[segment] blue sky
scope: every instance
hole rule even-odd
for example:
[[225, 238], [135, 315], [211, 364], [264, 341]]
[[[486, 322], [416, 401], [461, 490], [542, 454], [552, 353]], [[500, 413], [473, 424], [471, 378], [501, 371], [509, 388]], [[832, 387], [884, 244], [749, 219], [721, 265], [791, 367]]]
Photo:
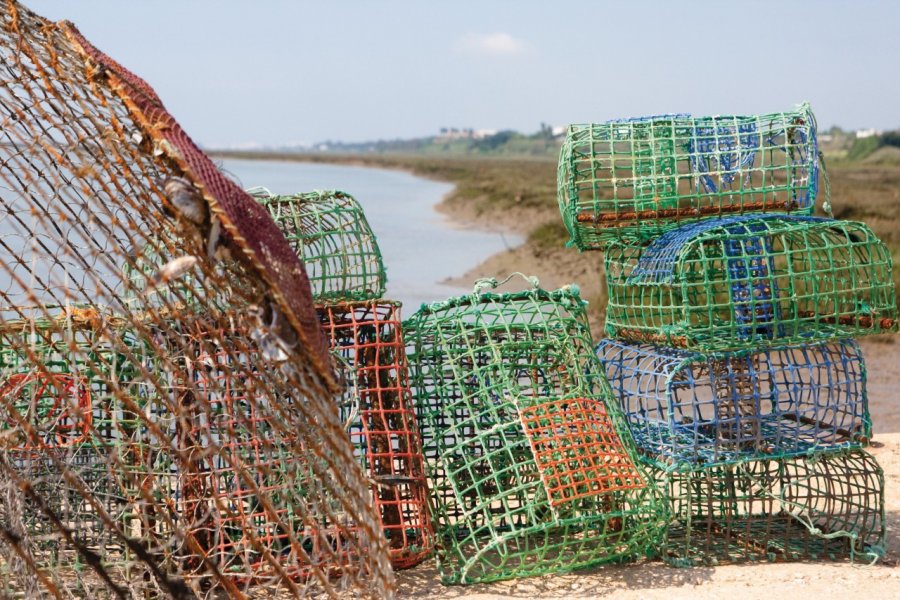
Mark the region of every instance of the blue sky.
[[835, 124], [850, 128], [900, 129], [900, 2], [880, 1], [628, 1], [619, 2], [458, 0], [454, 2], [419, 1], [157, 0], [25, 0], [25, 4], [49, 19], [71, 19], [96, 45], [149, 81], [184, 126], [201, 144], [210, 147], [250, 143], [277, 144], [331, 140], [355, 141], [428, 135], [445, 126], [536, 131], [542, 121], [553, 125], [666, 112], [705, 114], [773, 112], [809, 99], [823, 128]]

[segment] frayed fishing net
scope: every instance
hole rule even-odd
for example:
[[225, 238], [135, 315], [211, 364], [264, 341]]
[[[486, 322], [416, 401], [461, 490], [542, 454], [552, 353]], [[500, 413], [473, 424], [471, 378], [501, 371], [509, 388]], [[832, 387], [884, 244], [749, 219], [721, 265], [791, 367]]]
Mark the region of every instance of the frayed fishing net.
[[[788, 212], [804, 215], [811, 214], [817, 198], [820, 157], [817, 145], [815, 119], [807, 103], [791, 111], [761, 115], [700, 117], [685, 115], [666, 115], [617, 120], [604, 123], [570, 125], [560, 153], [558, 175], [558, 203], [573, 245], [580, 250], [601, 249], [616, 239], [647, 240], [681, 223], [707, 218], [758, 212]], [[828, 182], [825, 177], [825, 211], [829, 213]]]
[[5, 257], [0, 270], [0, 576], [8, 593], [60, 597], [192, 597], [222, 591], [234, 597], [352, 593], [378, 597], [390, 596], [394, 580], [369, 488], [341, 422], [335, 400], [339, 386], [301, 263], [264, 209], [220, 173], [174, 121], [150, 87], [89, 44], [70, 23], [49, 24], [11, 0], [0, 6], [0, 61], [4, 75], [0, 93], [0, 245]]
[[567, 571], [649, 554], [657, 544], [667, 517], [665, 501], [637, 461], [633, 444], [592, 349], [584, 304], [573, 287], [548, 292], [537, 287], [519, 292], [499, 294], [483, 291], [484, 285], [497, 285], [496, 281], [481, 282], [472, 294], [425, 306], [405, 322], [412, 386], [423, 439], [426, 466], [431, 484], [439, 569], [445, 583], [473, 583]]

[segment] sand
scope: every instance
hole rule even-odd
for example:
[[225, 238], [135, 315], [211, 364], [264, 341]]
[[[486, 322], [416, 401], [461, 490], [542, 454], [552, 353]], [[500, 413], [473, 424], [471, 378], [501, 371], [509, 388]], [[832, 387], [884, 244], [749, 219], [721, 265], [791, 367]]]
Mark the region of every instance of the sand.
[[[897, 401], [900, 390], [900, 336], [861, 340], [869, 378], [868, 390], [875, 435], [870, 448], [886, 473], [887, 554], [876, 566], [827, 562], [773, 563], [722, 566], [711, 568], [676, 569], [659, 562], [645, 562], [627, 565], [606, 566], [576, 573], [515, 580], [487, 585], [441, 586], [433, 560], [398, 574], [400, 598], [464, 598], [468, 599], [541, 598], [675, 599], [688, 598], [693, 600], [726, 598], [730, 600], [769, 598], [776, 600], [797, 600], [805, 598], [853, 598], [877, 600], [900, 597], [900, 547], [897, 536], [900, 519], [900, 406]], [[551, 288], [575, 281], [581, 287], [583, 297], [590, 299], [600, 291], [599, 255], [562, 248], [537, 252], [527, 247], [519, 247], [491, 257], [453, 283], [468, 286], [475, 277], [497, 276], [514, 271], [537, 275], [544, 287]], [[516, 231], [523, 232], [541, 222], [537, 214], [517, 223]], [[465, 226], [479, 227], [466, 213], [449, 212]], [[591, 317], [597, 321], [599, 312], [595, 306]], [[592, 323], [592, 330], [599, 331], [599, 323]]]

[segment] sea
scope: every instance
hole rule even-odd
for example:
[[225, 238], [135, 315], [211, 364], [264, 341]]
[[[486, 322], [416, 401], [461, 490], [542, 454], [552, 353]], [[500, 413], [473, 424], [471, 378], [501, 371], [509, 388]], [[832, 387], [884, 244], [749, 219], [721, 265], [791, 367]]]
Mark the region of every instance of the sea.
[[404, 303], [404, 315], [409, 315], [425, 303], [443, 300], [450, 296], [467, 293], [472, 287], [463, 288], [450, 285], [445, 280], [459, 277], [491, 255], [520, 244], [523, 240], [515, 235], [484, 231], [456, 223], [436, 210], [436, 206], [453, 188], [451, 184], [429, 180], [400, 171], [363, 167], [287, 161], [220, 159], [216, 163], [245, 189], [262, 185], [273, 193], [288, 194], [320, 190], [337, 189], [353, 195], [362, 205], [380, 246], [387, 271], [387, 297]]

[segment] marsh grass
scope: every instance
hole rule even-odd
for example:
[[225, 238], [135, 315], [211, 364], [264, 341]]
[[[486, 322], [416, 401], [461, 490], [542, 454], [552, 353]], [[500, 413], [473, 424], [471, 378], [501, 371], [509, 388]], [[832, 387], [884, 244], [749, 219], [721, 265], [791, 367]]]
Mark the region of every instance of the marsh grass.
[[[526, 234], [526, 247], [536, 256], [545, 256], [556, 251], [577, 252], [573, 249], [563, 249], [568, 237], [559, 215], [556, 194], [557, 162], [549, 158], [452, 157], [409, 155], [355, 155], [262, 153], [227, 152], [214, 154], [218, 157], [293, 160], [306, 162], [347, 164], [405, 170], [423, 177], [447, 181], [457, 186], [446, 202], [447, 208], [495, 228], [508, 228]], [[834, 218], [864, 221], [889, 247], [894, 262], [893, 271], [895, 286], [900, 280], [900, 163], [893, 162], [873, 164], [860, 161], [842, 161], [829, 164]], [[606, 304], [605, 294], [591, 294], [592, 314]], [[816, 213], [821, 214], [821, 201]], [[567, 273], [558, 273], [565, 280]], [[574, 272], [569, 278], [576, 279]]]

